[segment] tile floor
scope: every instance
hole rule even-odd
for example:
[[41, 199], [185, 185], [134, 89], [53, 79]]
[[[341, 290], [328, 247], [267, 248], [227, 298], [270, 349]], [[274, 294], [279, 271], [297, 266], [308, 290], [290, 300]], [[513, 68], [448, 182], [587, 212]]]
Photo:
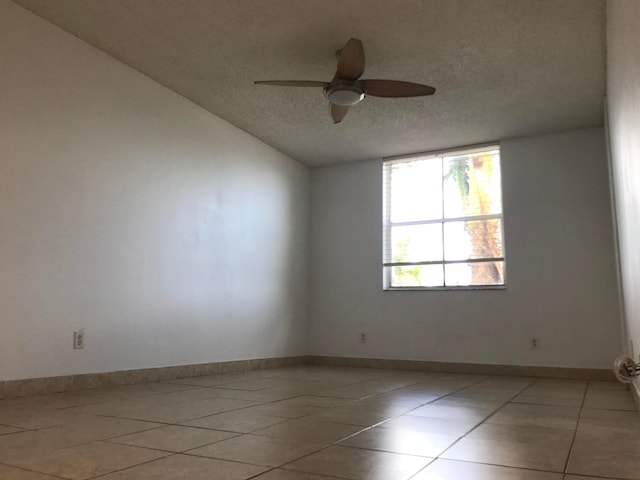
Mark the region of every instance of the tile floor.
[[387, 370], [303, 366], [194, 378], [6, 400], [0, 400], [0, 480], [102, 479], [107, 480], [167, 479], [354, 480], [586, 480], [621, 479], [640, 480], [640, 418], [629, 392], [617, 383], [427, 373]]

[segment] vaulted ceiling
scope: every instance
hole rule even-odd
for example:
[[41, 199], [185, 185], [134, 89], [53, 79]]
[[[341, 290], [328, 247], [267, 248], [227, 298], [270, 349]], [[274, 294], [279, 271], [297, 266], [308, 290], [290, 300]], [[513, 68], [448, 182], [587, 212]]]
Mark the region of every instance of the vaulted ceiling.
[[[327, 0], [14, 0], [21, 5], [152, 78], [226, 120], [307, 165], [316, 166], [446, 148], [521, 136], [599, 125], [603, 123], [603, 97], [605, 89], [604, 3], [594, 0]], [[351, 36], [363, 40], [367, 62], [364, 77], [397, 79], [436, 86], [435, 96], [397, 99], [369, 97], [351, 109], [342, 124], [333, 125], [321, 89], [255, 86], [254, 79], [304, 79], [329, 81], [337, 68], [335, 53]]]

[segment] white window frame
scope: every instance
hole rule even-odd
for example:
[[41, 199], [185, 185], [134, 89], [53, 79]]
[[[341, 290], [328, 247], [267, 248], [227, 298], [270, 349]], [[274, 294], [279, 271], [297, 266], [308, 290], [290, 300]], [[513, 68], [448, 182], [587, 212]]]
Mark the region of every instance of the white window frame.
[[[492, 143], [399, 156], [383, 158], [383, 250], [382, 254], [383, 276], [383, 291], [431, 291], [454, 290], [505, 290], [507, 285], [506, 256], [504, 233], [504, 202], [502, 201], [502, 213], [451, 218], [445, 218], [443, 210], [442, 218], [433, 220], [401, 222], [391, 223], [390, 218], [391, 203], [389, 198], [390, 190], [390, 176], [385, 175], [384, 171], [387, 164], [417, 160], [430, 160], [447, 156], [471, 154], [493, 150], [501, 151], [499, 143]], [[503, 256], [494, 258], [486, 258], [459, 260], [444, 260], [444, 238], [442, 260], [413, 262], [385, 262], [385, 251], [388, 247], [386, 243], [391, 237], [391, 227], [396, 226], [439, 224], [443, 225], [442, 231], [444, 236], [444, 224], [459, 221], [486, 220], [490, 219], [501, 219], [501, 237]], [[490, 262], [499, 261], [503, 262], [503, 283], [494, 285], [453, 285], [431, 286], [391, 286], [391, 269], [385, 267], [424, 265], [442, 265], [443, 270], [447, 264], [476, 263]], [[502, 200], [502, 158], [500, 155], [500, 188]], [[441, 194], [444, 190], [444, 179]]]

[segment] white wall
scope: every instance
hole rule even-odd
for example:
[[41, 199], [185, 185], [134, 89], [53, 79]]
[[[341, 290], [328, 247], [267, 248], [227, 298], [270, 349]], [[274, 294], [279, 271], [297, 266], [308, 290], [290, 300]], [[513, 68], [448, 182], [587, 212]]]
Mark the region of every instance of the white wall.
[[[156, 83], [6, 0], [0, 0], [0, 380], [229, 360], [306, 354], [307, 307], [308, 169]], [[86, 349], [72, 351], [72, 331], [85, 328]]]
[[[499, 364], [609, 368], [620, 347], [620, 329], [607, 168], [603, 130], [599, 128], [552, 135], [510, 140], [501, 143], [507, 276], [507, 290], [382, 292], [382, 225], [381, 160], [321, 168], [312, 171], [311, 308], [311, 354]], [[534, 335], [540, 339], [540, 350], [530, 350], [529, 341]], [[368, 332], [368, 343], [360, 344], [358, 338], [360, 332]]]
[[[640, 361], [640, 250], [638, 244], [640, 237], [640, 62], [639, 58], [640, 44], [640, 2], [633, 0], [618, 0], [607, 2], [607, 41], [607, 69], [609, 130], [613, 168], [614, 186], [616, 201], [622, 277], [627, 335], [633, 342], [636, 361]], [[640, 382], [636, 383], [640, 390]], [[631, 349], [627, 346], [629, 354]]]

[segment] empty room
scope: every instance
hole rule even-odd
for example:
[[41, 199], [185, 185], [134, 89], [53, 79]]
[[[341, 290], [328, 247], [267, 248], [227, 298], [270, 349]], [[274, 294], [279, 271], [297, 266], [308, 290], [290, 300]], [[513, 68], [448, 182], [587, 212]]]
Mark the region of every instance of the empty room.
[[0, 0], [0, 480], [150, 480], [640, 480], [640, 109], [640, 0], [349, 0]]

